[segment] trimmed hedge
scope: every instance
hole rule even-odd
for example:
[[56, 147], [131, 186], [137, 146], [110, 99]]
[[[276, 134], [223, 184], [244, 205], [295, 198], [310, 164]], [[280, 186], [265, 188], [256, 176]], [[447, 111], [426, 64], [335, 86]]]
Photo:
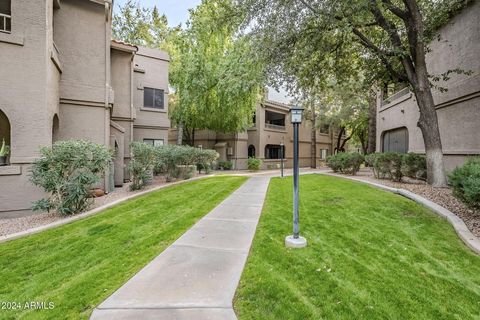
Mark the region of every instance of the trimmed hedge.
[[329, 167], [335, 172], [339, 172], [354, 175], [359, 171], [361, 165], [365, 160], [363, 155], [358, 153], [338, 153], [338, 154], [327, 157], [326, 162]]
[[188, 146], [167, 145], [156, 147], [140, 142], [133, 142], [132, 147], [133, 158], [129, 166], [132, 176], [132, 189], [140, 189], [150, 182], [149, 176], [151, 180], [152, 173], [159, 174], [165, 174], [167, 181], [175, 179], [190, 179], [194, 174], [196, 168], [200, 173], [202, 169], [208, 174], [211, 169], [211, 163], [217, 159], [219, 155], [216, 151], [207, 149], [199, 149], [194, 147]]
[[417, 154], [413, 153], [403, 154], [391, 152], [385, 153], [376, 153], [370, 154], [365, 157], [365, 161], [368, 166], [371, 167], [375, 177], [379, 179], [389, 179], [395, 181], [401, 181], [403, 176], [405, 176], [416, 179], [426, 180], [426, 159], [424, 155]]
[[453, 195], [470, 207], [480, 209], [480, 157], [474, 157], [467, 160], [464, 165], [455, 168], [449, 176], [449, 182], [453, 189]]
[[231, 170], [233, 168], [233, 164], [231, 162], [227, 161], [219, 161], [218, 164], [218, 169], [223, 170]]

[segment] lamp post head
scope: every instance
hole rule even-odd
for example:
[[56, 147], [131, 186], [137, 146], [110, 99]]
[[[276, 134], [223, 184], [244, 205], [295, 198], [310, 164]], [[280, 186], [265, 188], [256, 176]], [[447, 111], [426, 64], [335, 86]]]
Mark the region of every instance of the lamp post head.
[[303, 108], [297, 106], [290, 108], [291, 118], [291, 122], [292, 124], [301, 123], [302, 121]]

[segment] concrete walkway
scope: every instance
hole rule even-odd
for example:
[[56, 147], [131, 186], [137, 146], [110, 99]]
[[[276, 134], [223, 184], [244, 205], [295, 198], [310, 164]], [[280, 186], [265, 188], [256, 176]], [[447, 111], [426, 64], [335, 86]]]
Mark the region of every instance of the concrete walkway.
[[92, 314], [91, 319], [135, 319], [180, 320], [184, 319], [207, 320], [225, 320], [236, 319], [232, 304], [233, 298], [250, 249], [267, 190], [270, 176], [253, 176], [219, 205], [196, 224], [181, 237], [96, 308]]

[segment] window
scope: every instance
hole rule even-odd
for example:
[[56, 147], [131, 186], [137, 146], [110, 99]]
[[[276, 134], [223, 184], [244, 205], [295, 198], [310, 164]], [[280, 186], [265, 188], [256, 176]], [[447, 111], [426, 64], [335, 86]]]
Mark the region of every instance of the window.
[[283, 145], [283, 150], [281, 150], [281, 146], [279, 145], [266, 145], [265, 148], [265, 158], [268, 159], [281, 159], [282, 155], [282, 152], [280, 151], [283, 151], [283, 158], [285, 158], [285, 148]]
[[406, 127], [390, 130], [383, 133], [382, 146], [383, 152], [390, 152], [407, 153], [409, 148], [408, 143], [408, 131]]
[[329, 124], [321, 124], [319, 130], [319, 132], [323, 134], [328, 134], [329, 132], [329, 128], [330, 130]]
[[164, 90], [160, 89], [149, 88], [145, 87], [144, 90], [144, 107], [149, 108], [164, 109]]
[[164, 144], [164, 140], [162, 139], [143, 139], [143, 142], [147, 144], [151, 145], [155, 147], [163, 146]]
[[11, 1], [9, 0], [0, 0], [0, 32], [11, 32]]
[[328, 154], [328, 149], [320, 149], [320, 158], [321, 160], [325, 160], [327, 158]]

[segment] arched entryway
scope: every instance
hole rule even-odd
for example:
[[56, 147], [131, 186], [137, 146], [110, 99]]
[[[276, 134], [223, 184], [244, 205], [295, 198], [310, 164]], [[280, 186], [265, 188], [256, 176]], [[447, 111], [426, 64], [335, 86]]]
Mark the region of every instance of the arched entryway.
[[58, 142], [59, 123], [59, 119], [57, 114], [55, 114], [52, 121], [52, 143], [55, 143], [57, 140]]
[[251, 158], [255, 158], [256, 156], [255, 150], [255, 146], [253, 145], [249, 145], [248, 148], [248, 157]]
[[11, 129], [9, 120], [5, 113], [0, 109], [0, 145], [4, 139], [6, 144], [6, 145], [10, 146], [11, 144]]

